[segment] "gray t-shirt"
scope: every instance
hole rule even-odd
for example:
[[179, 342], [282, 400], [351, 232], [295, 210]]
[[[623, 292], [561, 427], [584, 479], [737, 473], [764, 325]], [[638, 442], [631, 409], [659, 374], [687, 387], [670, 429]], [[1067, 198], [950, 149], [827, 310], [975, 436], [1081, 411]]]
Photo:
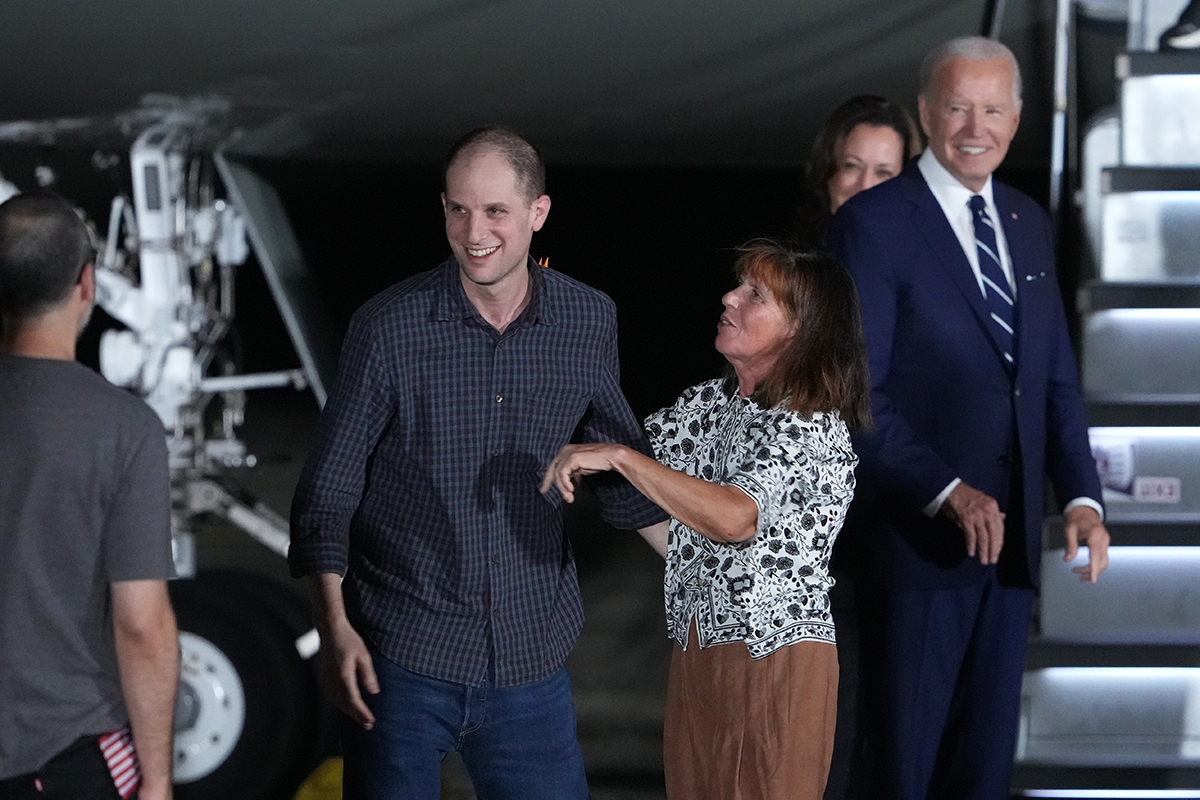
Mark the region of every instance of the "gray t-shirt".
[[112, 630], [111, 581], [172, 577], [167, 456], [162, 422], [143, 401], [113, 386], [86, 367], [73, 362], [0, 355], [0, 779], [34, 771], [81, 735], [112, 731], [128, 721], [120, 687]]

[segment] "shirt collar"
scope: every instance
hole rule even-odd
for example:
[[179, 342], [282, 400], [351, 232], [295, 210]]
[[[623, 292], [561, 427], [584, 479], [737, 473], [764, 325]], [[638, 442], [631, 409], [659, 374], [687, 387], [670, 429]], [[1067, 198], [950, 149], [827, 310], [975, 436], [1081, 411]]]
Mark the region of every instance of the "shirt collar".
[[[958, 208], [967, 206], [971, 196], [977, 194], [965, 186], [944, 167], [928, 147], [918, 159], [918, 167], [935, 197], [947, 208]], [[985, 184], [978, 193], [983, 197], [988, 207], [994, 209], [993, 188], [993, 180], [990, 174]]]
[[[462, 285], [458, 262], [452, 256], [443, 265], [441, 279], [435, 290], [435, 319], [446, 320], [474, 318], [484, 325], [482, 318], [467, 297]], [[552, 305], [544, 289], [545, 280], [542, 273], [543, 269], [530, 257], [526, 264], [530, 277], [529, 291], [530, 295], [529, 303], [514, 322], [519, 327], [537, 323], [554, 325], [557, 321], [553, 313]]]

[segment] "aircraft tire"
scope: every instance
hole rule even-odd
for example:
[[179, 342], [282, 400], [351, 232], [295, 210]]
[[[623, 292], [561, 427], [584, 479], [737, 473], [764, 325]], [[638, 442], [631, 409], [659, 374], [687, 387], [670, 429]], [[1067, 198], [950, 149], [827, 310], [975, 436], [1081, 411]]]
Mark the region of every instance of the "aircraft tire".
[[304, 660], [296, 649], [296, 639], [308, 628], [303, 602], [291, 592], [258, 575], [222, 570], [169, 584], [181, 635], [182, 666], [175, 739], [176, 798], [183, 800], [223, 798], [230, 800], [269, 800], [290, 798], [322, 754], [318, 751], [328, 742], [331, 716], [321, 700], [312, 662]]

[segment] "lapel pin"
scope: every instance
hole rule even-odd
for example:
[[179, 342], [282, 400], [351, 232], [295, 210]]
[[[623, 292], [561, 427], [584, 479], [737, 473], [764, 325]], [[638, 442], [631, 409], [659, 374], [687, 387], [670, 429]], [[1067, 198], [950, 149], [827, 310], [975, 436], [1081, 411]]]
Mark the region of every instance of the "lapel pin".
[[1013, 212], [1011, 213], [1011, 217], [1013, 220], [1017, 220], [1019, 218], [1018, 217], [1017, 213]]

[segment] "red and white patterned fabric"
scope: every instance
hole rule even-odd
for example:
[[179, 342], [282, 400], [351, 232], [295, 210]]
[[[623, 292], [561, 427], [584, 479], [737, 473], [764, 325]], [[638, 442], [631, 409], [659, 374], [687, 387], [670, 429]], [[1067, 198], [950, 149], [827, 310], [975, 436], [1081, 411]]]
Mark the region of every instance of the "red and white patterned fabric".
[[122, 728], [99, 737], [99, 744], [120, 797], [125, 800], [135, 795], [141, 784], [141, 772], [130, 727], [127, 725]]

